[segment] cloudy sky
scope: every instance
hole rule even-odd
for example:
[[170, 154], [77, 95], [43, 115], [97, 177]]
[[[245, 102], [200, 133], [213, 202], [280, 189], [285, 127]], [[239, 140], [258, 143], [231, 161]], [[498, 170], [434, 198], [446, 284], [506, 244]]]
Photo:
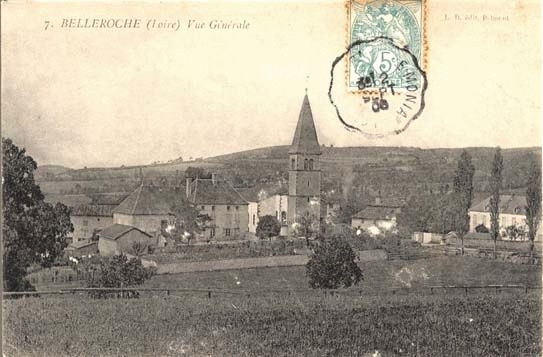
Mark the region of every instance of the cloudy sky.
[[[427, 25], [429, 47], [427, 68], [429, 85], [424, 113], [407, 131], [397, 136], [371, 140], [342, 128], [327, 97], [331, 62], [344, 50], [346, 42], [347, 14], [342, 2], [283, 2], [275, 4], [238, 2], [222, 5], [211, 3], [130, 5], [2, 4], [2, 135], [13, 138], [17, 145], [26, 147], [39, 164], [58, 164], [73, 167], [143, 164], [180, 157], [205, 157], [254, 148], [290, 144], [306, 86], [308, 91], [321, 143], [339, 146], [383, 146], [394, 145], [428, 147], [494, 146], [521, 147], [541, 145], [541, 92], [539, 3], [535, 1], [456, 2], [440, 0], [429, 2]], [[62, 20], [70, 18], [141, 18], [145, 27], [147, 20], [179, 20], [182, 28], [178, 31], [135, 29], [61, 29]], [[246, 30], [187, 30], [188, 20], [233, 22], [245, 21], [251, 25]], [[500, 21], [482, 21], [482, 15], [508, 17]], [[456, 13], [462, 20], [450, 20]], [[45, 30], [45, 21], [54, 26]], [[478, 19], [465, 19], [473, 13]]]

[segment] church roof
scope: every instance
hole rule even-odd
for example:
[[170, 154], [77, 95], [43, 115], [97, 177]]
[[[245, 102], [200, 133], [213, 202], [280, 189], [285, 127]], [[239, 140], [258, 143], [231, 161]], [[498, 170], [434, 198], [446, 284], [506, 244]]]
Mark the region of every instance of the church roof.
[[313, 154], [320, 155], [321, 151], [317, 136], [311, 109], [307, 93], [304, 98], [300, 112], [298, 121], [292, 144], [289, 150], [289, 154]]

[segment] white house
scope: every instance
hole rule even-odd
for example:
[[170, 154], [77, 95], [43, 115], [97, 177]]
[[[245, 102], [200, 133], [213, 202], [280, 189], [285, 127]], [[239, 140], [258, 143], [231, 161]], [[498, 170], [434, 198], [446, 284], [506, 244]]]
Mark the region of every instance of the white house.
[[[515, 226], [523, 229], [527, 232], [528, 228], [526, 224], [526, 197], [522, 195], [500, 195], [499, 216], [499, 224], [501, 232], [505, 231], [506, 227]], [[475, 232], [477, 226], [482, 225], [489, 229], [490, 229], [490, 197], [487, 198], [471, 207], [468, 212], [470, 219], [470, 232]], [[538, 231], [537, 237], [540, 237], [540, 231]]]

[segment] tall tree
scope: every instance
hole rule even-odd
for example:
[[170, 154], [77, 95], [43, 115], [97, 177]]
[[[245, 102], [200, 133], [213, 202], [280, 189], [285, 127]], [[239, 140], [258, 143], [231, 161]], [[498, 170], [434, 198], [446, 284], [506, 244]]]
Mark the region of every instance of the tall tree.
[[260, 218], [258, 224], [256, 228], [256, 235], [262, 239], [266, 238], [270, 239], [275, 236], [278, 236], [280, 233], [281, 226], [278, 220], [275, 216], [269, 215], [265, 215]]
[[503, 158], [501, 153], [501, 149], [502, 148], [498, 147], [495, 152], [491, 170], [490, 185], [491, 194], [490, 201], [490, 219], [491, 227], [490, 231], [494, 244], [494, 257], [496, 260], [497, 254], [497, 240], [499, 236], [499, 214], [500, 192], [501, 187], [503, 178], [502, 176], [503, 166]]
[[73, 229], [69, 216], [69, 209], [61, 203], [54, 205], [44, 202], [44, 197], [39, 187], [34, 180], [34, 171], [38, 166], [31, 156], [27, 155], [25, 149], [21, 149], [14, 145], [11, 139], [2, 139], [3, 161], [3, 215], [4, 219], [2, 228], [3, 236], [3, 262], [4, 276], [3, 285], [5, 291], [18, 291], [31, 289], [31, 285], [25, 280], [26, 270], [32, 263], [38, 263], [44, 266], [51, 266], [56, 257], [61, 255], [67, 244], [66, 237]]
[[206, 214], [202, 214], [192, 203], [185, 199], [183, 199], [171, 208], [176, 218], [175, 229], [173, 236], [175, 240], [181, 240], [185, 239], [190, 243], [196, 234], [198, 234], [205, 230], [205, 226], [208, 221], [210, 221], [210, 217]]
[[542, 198], [541, 189], [541, 168], [538, 164], [535, 159], [532, 159], [528, 181], [528, 186], [526, 192], [526, 199], [527, 203], [526, 208], [526, 220], [528, 228], [528, 235], [530, 242], [530, 260], [533, 261], [534, 242], [539, 225], [541, 216], [541, 202]]
[[468, 212], [472, 202], [473, 194], [473, 178], [475, 171], [471, 156], [466, 150], [463, 150], [459, 159], [453, 183], [453, 193], [455, 200], [454, 204], [455, 212], [453, 215], [454, 225], [461, 242], [461, 248], [462, 256], [464, 253], [464, 237], [469, 229], [469, 216]]

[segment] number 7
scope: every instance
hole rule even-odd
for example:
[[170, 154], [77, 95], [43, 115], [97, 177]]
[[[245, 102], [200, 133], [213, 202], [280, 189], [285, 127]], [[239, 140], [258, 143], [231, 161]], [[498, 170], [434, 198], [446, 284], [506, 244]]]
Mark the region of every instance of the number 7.
[[47, 30], [49, 26], [50, 22], [51, 21], [45, 21], [45, 29], [43, 30]]

